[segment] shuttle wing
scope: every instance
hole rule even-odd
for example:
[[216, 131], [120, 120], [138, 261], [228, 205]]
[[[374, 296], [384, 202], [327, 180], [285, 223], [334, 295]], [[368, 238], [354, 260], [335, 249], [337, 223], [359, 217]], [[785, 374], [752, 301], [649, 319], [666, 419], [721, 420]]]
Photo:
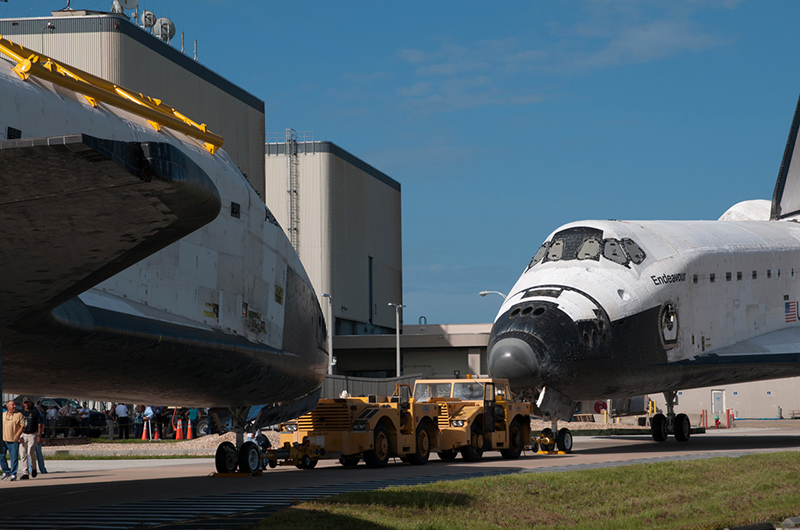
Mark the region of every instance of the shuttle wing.
[[800, 152], [798, 148], [797, 138], [800, 127], [800, 99], [795, 111], [783, 157], [772, 200], [771, 219], [776, 220], [800, 214]]
[[217, 189], [206, 173], [177, 148], [167, 143], [149, 142], [143, 143], [106, 140], [79, 134], [66, 136], [6, 141], [0, 142], [0, 223], [4, 227], [0, 240], [0, 327], [27, 317], [43, 314], [211, 221], [219, 214], [221, 202]]
[[695, 357], [698, 362], [710, 362], [716, 364], [755, 364], [788, 362], [795, 363], [800, 362], [800, 327], [792, 327], [761, 335], [724, 347], [720, 348], [701, 356]]

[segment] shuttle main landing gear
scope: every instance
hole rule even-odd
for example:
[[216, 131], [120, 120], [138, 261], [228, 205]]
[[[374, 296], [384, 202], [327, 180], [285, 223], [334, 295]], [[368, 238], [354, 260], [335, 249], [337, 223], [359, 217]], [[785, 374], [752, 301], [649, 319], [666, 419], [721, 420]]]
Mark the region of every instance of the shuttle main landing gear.
[[667, 415], [659, 413], [653, 416], [650, 421], [651, 425], [651, 431], [653, 438], [656, 442], [665, 442], [669, 434], [673, 434], [676, 440], [680, 442], [685, 442], [689, 440], [691, 433], [691, 423], [687, 415], [682, 413], [677, 415], [674, 412], [674, 407], [677, 401], [677, 395], [675, 391], [664, 391], [667, 409]]

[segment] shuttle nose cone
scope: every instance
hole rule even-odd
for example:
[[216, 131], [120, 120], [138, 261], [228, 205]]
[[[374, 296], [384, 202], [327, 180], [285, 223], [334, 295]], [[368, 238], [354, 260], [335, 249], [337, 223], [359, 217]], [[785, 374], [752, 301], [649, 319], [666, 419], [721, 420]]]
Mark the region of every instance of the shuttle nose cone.
[[493, 345], [489, 353], [488, 364], [489, 373], [494, 377], [509, 379], [513, 388], [532, 388], [536, 386], [539, 372], [539, 364], [532, 348], [527, 342], [518, 338], [508, 337], [499, 340]]

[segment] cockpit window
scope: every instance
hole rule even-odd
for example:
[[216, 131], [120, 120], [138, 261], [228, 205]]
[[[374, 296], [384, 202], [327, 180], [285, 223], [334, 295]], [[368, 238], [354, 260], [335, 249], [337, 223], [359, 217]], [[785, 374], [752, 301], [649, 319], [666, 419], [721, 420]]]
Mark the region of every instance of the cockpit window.
[[626, 238], [621, 240], [621, 242], [628, 255], [629, 255], [632, 262], [637, 265], [642, 263], [646, 257], [644, 252], [632, 239]]
[[528, 270], [529, 269], [539, 263], [546, 256], [549, 245], [549, 242], [544, 242], [538, 250], [532, 259], [528, 266]]
[[603, 256], [616, 263], [623, 264], [627, 263], [628, 259], [619, 242], [615, 239], [606, 239], [604, 243]]
[[552, 244], [547, 255], [547, 261], [557, 261], [562, 259], [564, 243], [561, 239], [556, 239]]
[[644, 262], [646, 258], [645, 252], [636, 242], [629, 238], [618, 239], [614, 238], [603, 239], [603, 231], [597, 228], [582, 226], [576, 226], [559, 231], [554, 234], [552, 239], [542, 244], [528, 265], [528, 270], [537, 265], [553, 261], [588, 260], [600, 261], [601, 257], [629, 268], [630, 261], [638, 265]]
[[597, 238], [591, 237], [586, 239], [577, 252], [577, 259], [581, 260], [590, 259], [598, 260], [599, 258], [601, 241]]

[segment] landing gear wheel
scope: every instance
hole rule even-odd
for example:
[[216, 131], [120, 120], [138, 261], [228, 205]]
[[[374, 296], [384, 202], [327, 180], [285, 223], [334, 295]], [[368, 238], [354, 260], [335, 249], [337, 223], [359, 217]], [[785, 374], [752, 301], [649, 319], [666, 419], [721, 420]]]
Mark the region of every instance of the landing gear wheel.
[[651, 431], [654, 441], [658, 442], [662, 442], [666, 441], [668, 435], [667, 430], [667, 421], [666, 417], [662, 414], [655, 414], [651, 419]]
[[440, 460], [447, 461], [452, 461], [456, 458], [458, 453], [454, 450], [446, 450], [437, 453], [440, 459]]
[[679, 414], [675, 417], [674, 424], [674, 435], [677, 442], [686, 442], [689, 440], [691, 433], [691, 422], [686, 414]]
[[[540, 447], [542, 451], [549, 452], [553, 452], [555, 449], [555, 443], [548, 444], [541, 444]], [[542, 436], [545, 436], [550, 439], [554, 439], [555, 437], [551, 428], [546, 428], [541, 431]]]
[[243, 444], [240, 449], [238, 455], [238, 465], [240, 472], [254, 474], [260, 470], [260, 455], [257, 445], [253, 442], [248, 441]]
[[356, 455], [357, 456], [343, 456], [339, 458], [339, 463], [346, 468], [355, 467], [357, 466], [360, 460], [360, 457]]
[[385, 426], [378, 424], [374, 430], [374, 449], [368, 451], [364, 453], [364, 460], [367, 466], [371, 468], [382, 468], [387, 465], [390, 455], [390, 444], [388, 432]]
[[566, 428], [561, 428], [558, 432], [556, 439], [556, 443], [559, 451], [567, 453], [571, 453], [573, 445], [573, 438], [570, 430]]
[[430, 454], [430, 438], [428, 428], [422, 423], [420, 423], [417, 428], [416, 435], [416, 452], [406, 457], [409, 463], [413, 465], [423, 465], [428, 461]]
[[523, 449], [523, 434], [521, 426], [517, 420], [513, 420], [510, 425], [509, 430], [508, 448], [501, 450], [502, 457], [506, 459], [518, 459]]
[[235, 473], [238, 465], [238, 455], [234, 446], [231, 442], [225, 441], [218, 446], [215, 456], [215, 465], [218, 473]]
[[479, 460], [482, 458], [484, 447], [484, 437], [481, 431], [473, 423], [473, 429], [471, 433], [470, 444], [463, 447], [461, 451], [462, 458], [466, 461], [474, 462]]

